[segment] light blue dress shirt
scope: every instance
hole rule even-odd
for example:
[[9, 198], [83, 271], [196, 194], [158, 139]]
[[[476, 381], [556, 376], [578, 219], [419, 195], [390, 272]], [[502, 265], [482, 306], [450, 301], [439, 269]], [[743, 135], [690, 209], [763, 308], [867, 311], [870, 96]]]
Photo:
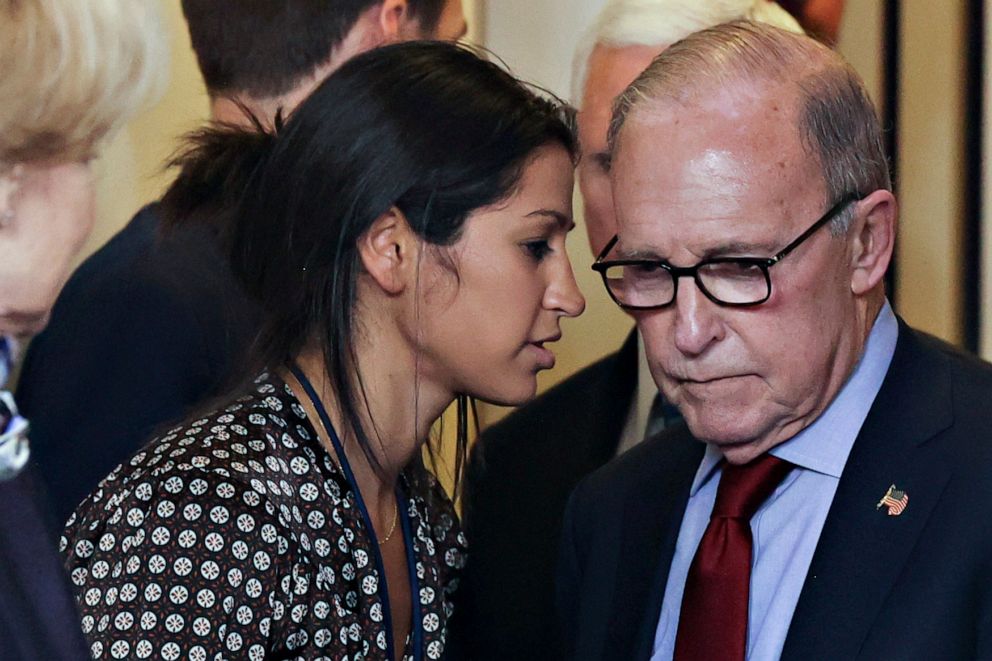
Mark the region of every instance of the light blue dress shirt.
[[[779, 658], [816, 546], [850, 451], [888, 370], [894, 352], [898, 334], [898, 322], [886, 300], [869, 335], [863, 355], [850, 377], [829, 407], [808, 427], [791, 439], [773, 449], [772, 454], [797, 466], [752, 518], [753, 548], [749, 603], [747, 658], [761, 661]], [[708, 524], [721, 474], [719, 449], [709, 445], [692, 484], [669, 574], [653, 648], [652, 661], [669, 661], [673, 656], [685, 581], [695, 552]]]

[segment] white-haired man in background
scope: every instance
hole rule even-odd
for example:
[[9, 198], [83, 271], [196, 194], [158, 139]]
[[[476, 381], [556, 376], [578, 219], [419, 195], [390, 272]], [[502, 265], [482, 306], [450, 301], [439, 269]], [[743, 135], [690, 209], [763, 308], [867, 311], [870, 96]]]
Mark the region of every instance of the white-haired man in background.
[[[569, 494], [581, 478], [659, 430], [678, 413], [663, 402], [647, 368], [644, 347], [632, 332], [619, 351], [589, 366], [483, 433], [470, 455], [463, 502], [465, 521], [472, 549], [470, 563], [460, 589], [460, 602], [453, 630], [466, 659], [546, 659], [558, 657], [554, 610], [554, 573], [564, 505]], [[770, 0], [609, 0], [577, 50], [573, 71], [573, 99], [579, 107], [578, 121], [582, 153], [578, 171], [590, 244], [596, 255], [617, 231], [608, 174], [607, 135], [613, 101], [664, 49], [692, 33], [728, 21], [746, 18], [801, 32], [798, 21]]]

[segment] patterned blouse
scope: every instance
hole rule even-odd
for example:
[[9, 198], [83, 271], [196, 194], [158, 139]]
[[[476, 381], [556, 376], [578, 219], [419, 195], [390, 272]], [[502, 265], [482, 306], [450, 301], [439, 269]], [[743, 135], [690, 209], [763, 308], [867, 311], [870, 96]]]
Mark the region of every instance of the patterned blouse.
[[[281, 659], [387, 659], [388, 617], [384, 603], [377, 545], [369, 534], [354, 491], [319, 441], [313, 425], [287, 383], [272, 374], [261, 376], [251, 394], [206, 417], [168, 432], [111, 473], [69, 519], [61, 544], [82, 615], [82, 625], [95, 659]], [[465, 543], [449, 500], [421, 468], [404, 473], [403, 490], [409, 521], [408, 553], [414, 559], [422, 636], [407, 638], [403, 658], [439, 659], [443, 653], [453, 591], [464, 562]], [[422, 639], [421, 651], [412, 649], [416, 638]]]

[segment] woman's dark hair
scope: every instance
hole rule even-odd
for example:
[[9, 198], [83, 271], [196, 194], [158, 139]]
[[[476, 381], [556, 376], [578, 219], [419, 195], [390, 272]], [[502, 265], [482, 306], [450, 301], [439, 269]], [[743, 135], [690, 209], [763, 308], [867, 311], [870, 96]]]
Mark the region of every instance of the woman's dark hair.
[[[313, 340], [319, 341], [332, 385], [347, 426], [373, 465], [378, 466], [357, 410], [366, 405], [354, 354], [356, 287], [362, 267], [357, 245], [360, 237], [392, 206], [402, 210], [415, 233], [430, 245], [445, 246], [456, 242], [470, 213], [511, 197], [534, 151], [549, 144], [561, 145], [576, 159], [573, 112], [558, 101], [539, 96], [499, 67], [460, 46], [437, 42], [409, 42], [381, 48], [353, 58], [332, 75], [280, 126], [267, 133], [259, 124], [256, 132], [212, 128], [194, 135], [187, 151], [176, 160], [183, 170], [163, 202], [173, 225], [182, 224], [203, 200], [228, 197], [242, 200], [220, 231], [229, 249], [232, 266], [248, 293], [262, 305], [264, 322], [254, 349], [254, 370], [284, 367]], [[459, 477], [467, 438], [467, 398], [460, 395], [455, 476]]]

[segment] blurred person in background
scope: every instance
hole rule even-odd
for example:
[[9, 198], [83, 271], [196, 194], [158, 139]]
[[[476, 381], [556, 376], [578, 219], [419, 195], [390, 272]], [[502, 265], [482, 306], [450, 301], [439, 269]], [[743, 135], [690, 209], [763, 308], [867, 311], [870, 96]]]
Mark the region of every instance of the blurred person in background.
[[830, 45], [836, 44], [839, 36], [845, 3], [845, 0], [781, 0], [781, 5], [796, 17], [805, 30], [811, 35]]
[[[37, 460], [49, 481], [56, 514], [63, 522], [81, 499], [115, 466], [140, 447], [157, 430], [181, 419], [198, 403], [224, 390], [233, 367], [238, 369], [259, 325], [259, 312], [234, 279], [217, 240], [223, 211], [243, 192], [243, 182], [231, 180], [227, 189], [183, 211], [195, 220], [168, 237], [161, 237], [162, 212], [158, 203], [145, 207], [113, 238], [77, 270], [56, 303], [49, 329], [31, 344], [16, 393], [27, 415], [38, 414], [34, 431]], [[199, 66], [209, 93], [212, 120], [251, 128], [250, 115], [270, 127], [278, 113], [287, 114], [331, 72], [356, 54], [386, 43], [422, 38], [457, 39], [467, 30], [459, 0], [243, 0], [234, 4], [207, 0], [183, 0], [182, 6]]]
[[468, 397], [508, 405], [534, 398], [538, 372], [555, 364], [549, 345], [561, 336], [560, 321], [584, 309], [564, 246], [572, 223], [573, 173], [577, 150], [570, 109], [536, 94], [495, 65], [450, 42], [393, 44], [355, 57], [330, 76], [276, 131], [212, 130], [198, 134], [163, 205], [184, 204], [230, 181], [251, 178], [223, 234], [234, 271], [263, 311], [263, 329], [242, 371], [243, 384], [122, 464], [82, 503], [67, 525], [64, 548], [95, 657], [433, 659], [442, 657], [465, 546], [451, 501], [424, 466], [421, 453], [435, 421], [452, 402], [459, 401], [459, 457], [464, 456]]
[[[583, 369], [484, 432], [472, 450], [466, 474], [463, 514], [471, 552], [460, 598], [465, 601], [453, 626], [470, 659], [554, 658], [553, 579], [563, 512], [568, 495], [581, 478], [621, 453], [679, 420], [679, 412], [661, 398], [649, 372], [643, 343], [633, 330], [619, 351]], [[801, 33], [798, 23], [779, 6], [766, 0], [613, 0], [606, 5], [576, 51], [573, 70], [573, 97], [579, 101], [578, 123], [581, 151], [578, 173], [587, 231], [593, 254], [598, 254], [617, 230], [610, 184], [607, 134], [613, 101], [665, 48], [694, 32], [733, 19], [749, 18]]]
[[[0, 637], [3, 659], [88, 659], [76, 614], [55, 548], [54, 536], [43, 492], [30, 464], [30, 425], [3, 386], [13, 369], [18, 343], [45, 326], [50, 309], [93, 222], [93, 187], [89, 165], [102, 138], [122, 123], [164, 86], [167, 57], [165, 35], [157, 17], [143, 0], [0, 0], [0, 283]], [[66, 430], [68, 443], [73, 443], [72, 430]]]

